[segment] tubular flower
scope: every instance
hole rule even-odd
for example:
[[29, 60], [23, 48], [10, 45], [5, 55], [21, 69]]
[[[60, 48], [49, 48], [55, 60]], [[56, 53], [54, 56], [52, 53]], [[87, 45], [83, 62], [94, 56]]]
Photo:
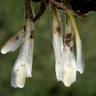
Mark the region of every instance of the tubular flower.
[[[66, 22], [65, 26], [66, 26], [65, 32], [64, 45], [64, 70], [66, 70], [64, 76], [64, 81], [63, 81], [65, 85], [65, 86], [69, 86], [74, 82], [76, 81], [76, 71], [78, 71], [82, 74], [84, 70], [84, 64], [82, 56], [82, 47], [80, 38], [79, 33], [78, 27], [76, 22], [75, 19], [74, 15], [72, 13], [68, 12], [67, 11], [66, 18]], [[76, 43], [76, 60], [75, 57], [73, 49], [74, 43], [73, 41], [75, 39], [72, 37], [75, 37]]]
[[[80, 39], [78, 27], [76, 22], [75, 19], [74, 15], [72, 13], [68, 12], [66, 15], [66, 22], [65, 26], [66, 26], [64, 42], [64, 70], [66, 70], [64, 76], [64, 83], [66, 86], [70, 86], [72, 83], [76, 81], [76, 71], [79, 71], [82, 75], [84, 71], [84, 64], [82, 56], [82, 50], [81, 39]], [[73, 49], [74, 42], [72, 41], [74, 40], [73, 36], [75, 37], [76, 43], [76, 59], [75, 61], [75, 57]]]
[[23, 31], [23, 30], [18, 33], [10, 39], [8, 41], [5, 45], [1, 50], [1, 53], [6, 54], [7, 52], [11, 52], [15, 51], [22, 43], [22, 47], [21, 49], [18, 57], [13, 68], [11, 76], [11, 83], [12, 87], [17, 87], [21, 88], [24, 87], [25, 79], [27, 77], [32, 77], [31, 72], [32, 74], [32, 63], [33, 59], [32, 61], [33, 55], [33, 50], [34, 42], [33, 33], [32, 33], [34, 30], [34, 23], [33, 23], [28, 20], [25, 22], [27, 22], [26, 25], [26, 32]]
[[32, 25], [30, 21], [28, 19], [28, 25], [26, 25], [26, 34], [24, 40], [24, 42], [21, 49], [18, 57], [12, 71], [11, 79], [11, 83], [12, 87], [17, 87], [21, 88], [24, 87], [25, 82], [25, 78], [28, 77], [32, 77], [31, 72], [32, 74], [32, 63], [33, 59], [32, 61], [33, 55], [33, 50], [34, 40], [32, 36], [32, 33], [31, 33], [33, 29], [31, 31], [31, 27], [35, 25]]
[[76, 71], [79, 71], [82, 75], [84, 71], [84, 63], [82, 51], [82, 43], [79, 35], [79, 31], [78, 26], [75, 19], [75, 16], [69, 12], [70, 13], [68, 13], [70, 18], [72, 22], [73, 28], [74, 26], [74, 30], [76, 41], [76, 57], [77, 55], [76, 60]]
[[67, 86], [71, 86], [72, 83], [76, 81], [76, 67], [75, 56], [73, 51], [73, 47], [74, 41], [73, 43], [74, 37], [73, 39], [74, 33], [74, 32], [72, 24], [70, 18], [69, 19], [68, 15], [66, 15], [66, 20], [65, 29], [65, 33], [64, 38], [65, 36], [64, 41], [64, 64], [63, 64], [65, 72], [64, 77], [62, 80], [63, 80], [63, 84], [64, 82], [65, 86], [69, 87]]
[[54, 7], [52, 7], [52, 30], [53, 34], [52, 32], [53, 36], [53, 46], [55, 55], [55, 59], [56, 63], [55, 61], [56, 64], [55, 65], [56, 77], [59, 82], [61, 80], [64, 73], [63, 66], [63, 35], [61, 25], [61, 19], [59, 15], [58, 9], [57, 9]]

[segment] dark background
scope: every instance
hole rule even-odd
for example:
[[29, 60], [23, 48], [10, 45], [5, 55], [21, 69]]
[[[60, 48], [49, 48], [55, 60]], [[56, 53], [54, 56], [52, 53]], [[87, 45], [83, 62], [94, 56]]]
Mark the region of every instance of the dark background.
[[[57, 82], [55, 75], [55, 71], [54, 67], [55, 65], [55, 61], [52, 44], [51, 25], [51, 20], [50, 11], [48, 7], [45, 12], [41, 18], [36, 22], [35, 35], [35, 43], [34, 52], [33, 71], [33, 78], [30, 78], [26, 80], [26, 83], [24, 88], [22, 89], [15, 89], [11, 87], [10, 81], [10, 77], [11, 71], [13, 67], [15, 61], [18, 55], [20, 48], [15, 52], [4, 55], [0, 54], [0, 96], [96, 96], [96, 13], [94, 12], [89, 13], [87, 17], [78, 17], [78, 23], [80, 30], [80, 34], [82, 39], [83, 45], [83, 49], [85, 65], [85, 71], [83, 75], [79, 75], [81, 74], [77, 73], [77, 80], [71, 87], [67, 88], [64, 86], [62, 82]], [[22, 0], [0, 0], [0, 49], [8, 39], [16, 33], [19, 29], [23, 27], [24, 23], [24, 11], [23, 13], [24, 7], [24, 1]], [[62, 19], [63, 25], [64, 23], [64, 16], [63, 12], [61, 12]], [[63, 27], [64, 29], [64, 24]]]

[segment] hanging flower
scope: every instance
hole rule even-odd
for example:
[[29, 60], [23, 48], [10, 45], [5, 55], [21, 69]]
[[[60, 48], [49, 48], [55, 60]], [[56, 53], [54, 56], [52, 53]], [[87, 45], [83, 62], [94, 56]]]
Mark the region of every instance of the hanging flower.
[[22, 45], [22, 47], [20, 51], [19, 55], [13, 68], [11, 76], [11, 83], [12, 87], [17, 87], [21, 88], [24, 87], [25, 82], [25, 78], [28, 77], [32, 77], [31, 72], [32, 74], [32, 63], [33, 59], [32, 61], [33, 56], [33, 52], [34, 40], [33, 35], [34, 27], [34, 23], [30, 22], [30, 20], [27, 20], [26, 23], [26, 32], [23, 31], [23, 30], [18, 33], [10, 39], [8, 41], [5, 45], [1, 50], [2, 53], [5, 54], [9, 52], [13, 52], [14, 51], [21, 45]]
[[79, 34], [79, 29], [75, 19], [75, 16], [69, 12], [70, 13], [68, 13], [71, 20], [72, 24], [74, 28], [74, 30], [76, 41], [76, 71], [79, 71], [82, 75], [84, 71], [84, 63], [82, 51], [82, 44]]
[[17, 87], [19, 88], [23, 88], [25, 84], [26, 77], [32, 77], [32, 70], [33, 54], [34, 38], [34, 23], [32, 19], [32, 13], [31, 4], [30, 0], [29, 1], [25, 1], [25, 24], [24, 29], [23, 29], [10, 39], [8, 41], [5, 45], [1, 50], [1, 53], [5, 54], [9, 52], [14, 52], [20, 45], [22, 46], [20, 51], [19, 56], [18, 56], [12, 71], [11, 78], [11, 83], [12, 87], [17, 88]]
[[52, 32], [53, 36], [53, 44], [55, 56], [55, 62], [56, 64], [55, 65], [56, 77], [59, 82], [62, 78], [63, 75], [64, 77], [63, 73], [64, 75], [63, 64], [63, 35], [62, 31], [63, 33], [61, 26], [61, 18], [60, 18], [58, 10], [54, 7], [52, 5], [52, 30], [53, 34]]
[[[64, 83], [66, 86], [70, 86], [72, 83], [76, 81], [76, 71], [78, 71], [82, 74], [84, 70], [84, 64], [82, 56], [82, 49], [81, 42], [79, 34], [79, 30], [78, 29], [77, 24], [74, 17], [72, 13], [68, 12], [66, 15], [67, 23], [65, 24], [66, 26], [65, 34], [64, 49], [65, 50], [64, 53], [65, 54], [64, 57], [65, 62], [64, 63], [64, 67], [65, 69], [63, 70], [66, 70], [64, 76], [65, 74], [64, 79]], [[74, 40], [73, 35], [75, 36], [76, 44], [76, 59], [75, 61], [75, 57], [73, 49], [74, 42], [72, 41]]]
[[[71, 12], [70, 15], [68, 11], [68, 14], [64, 14], [66, 15], [65, 33], [64, 38], [64, 45], [63, 42], [63, 38], [62, 34], [63, 36], [62, 30], [61, 21], [58, 10], [53, 6], [52, 7], [52, 23], [53, 39], [53, 45], [55, 56], [55, 63], [56, 63], [55, 65], [56, 77], [58, 81], [62, 81], [66, 87], [72, 86], [70, 85], [76, 81], [76, 71], [79, 71], [82, 75], [83, 71], [83, 68], [84, 70], [83, 65], [82, 58], [81, 41], [78, 33], [77, 32], [78, 28], [76, 28], [76, 26], [77, 24], [74, 25], [74, 22], [76, 21], [72, 21], [73, 19], [69, 16], [73, 14]], [[76, 55], [77, 53], [76, 57], [76, 61], [75, 59], [75, 56], [73, 48], [74, 46], [74, 39], [75, 41], [74, 36], [76, 39], [76, 51], [77, 49]]]
[[72, 83], [76, 81], [76, 67], [75, 56], [73, 50], [74, 40], [73, 42], [74, 38], [73, 39], [74, 35], [74, 32], [72, 24], [70, 19], [66, 13], [66, 18], [64, 19], [66, 19], [65, 23], [66, 21], [65, 28], [64, 43], [64, 56], [63, 54], [64, 58], [64, 65], [63, 63], [65, 72], [64, 76], [63, 80], [62, 78], [64, 84], [66, 84], [64, 85], [68, 87], [71, 86]]
[[[25, 82], [25, 78], [28, 77], [32, 77], [32, 73], [31, 75], [32, 71], [32, 63], [33, 59], [32, 61], [33, 55], [33, 49], [34, 39], [33, 39], [31, 34], [33, 33], [30, 33], [31, 31], [29, 28], [27, 32], [26, 30], [26, 33], [24, 43], [22, 46], [21, 50], [15, 64], [12, 71], [11, 82], [11, 83], [13, 87], [17, 87], [21, 88], [24, 87]], [[28, 25], [27, 27], [29, 27]]]

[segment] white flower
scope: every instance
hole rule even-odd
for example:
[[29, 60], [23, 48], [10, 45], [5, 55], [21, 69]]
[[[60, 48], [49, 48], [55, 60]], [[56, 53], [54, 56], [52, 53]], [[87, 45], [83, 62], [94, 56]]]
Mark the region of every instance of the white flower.
[[74, 31], [73, 28], [72, 23], [68, 15], [66, 15], [66, 21], [65, 28], [64, 43], [64, 50], [63, 55], [64, 53], [63, 57], [64, 59], [63, 64], [64, 70], [63, 68], [64, 72], [64, 79], [63, 77], [61, 81], [65, 84], [66, 87], [72, 86], [70, 85], [76, 81], [76, 65], [75, 58], [73, 50], [73, 46], [74, 42], [73, 43], [74, 38], [73, 40], [74, 35]]
[[76, 40], [76, 57], [77, 55], [76, 60], [76, 70], [80, 72], [82, 75], [84, 71], [84, 63], [82, 51], [82, 44], [79, 34], [79, 29], [77, 23], [75, 19], [75, 16], [69, 12], [68, 14], [72, 23], [73, 27], [74, 27], [74, 31]]
[[63, 75], [62, 76], [63, 68], [63, 35], [62, 37], [63, 33], [62, 34], [63, 30], [62, 32], [61, 22], [61, 18], [60, 18], [58, 10], [54, 7], [52, 9], [52, 17], [53, 15], [52, 20], [52, 24], [53, 38], [52, 43], [53, 41], [53, 45], [55, 56], [55, 65], [56, 77], [58, 81], [60, 81]]
[[32, 63], [33, 59], [32, 61], [33, 55], [33, 46], [34, 42], [33, 33], [30, 32], [33, 32], [34, 28], [34, 24], [32, 22], [31, 23], [29, 19], [26, 20], [26, 25], [25, 36], [24, 43], [22, 47], [19, 55], [16, 62], [12, 72], [11, 81], [12, 86], [15, 87], [20, 87], [18, 88], [23, 87], [24, 87], [25, 82], [25, 78], [28, 77], [32, 77], [31, 72], [32, 74]]
[[11, 83], [12, 87], [17, 88], [17, 87], [19, 88], [23, 88], [25, 84], [26, 77], [32, 77], [32, 69], [33, 53], [34, 37], [34, 26], [33, 15], [34, 13], [32, 7], [31, 9], [31, 4], [30, 0], [28, 1], [29, 0], [25, 0], [25, 25], [23, 30], [22, 30], [14, 36], [9, 40], [8, 41], [5, 45], [1, 50], [2, 55], [3, 54], [7, 54], [6, 53], [15, 51], [22, 43], [22, 46], [18, 57], [12, 71], [11, 78]]
[[28, 77], [32, 77], [31, 72], [32, 74], [32, 62], [33, 48], [33, 40], [30, 39], [26, 41], [25, 40], [24, 44], [21, 49], [20, 53], [14, 66], [12, 72], [11, 79], [11, 83], [12, 87], [17, 87], [21, 88], [24, 87], [25, 82], [25, 78]]
[[25, 27], [26, 27], [24, 31], [24, 29], [22, 30], [10, 39], [8, 41], [5, 45], [1, 50], [1, 53], [6, 54], [6, 53], [15, 51], [20, 45], [22, 45], [19, 55], [13, 68], [11, 76], [11, 83], [12, 87], [19, 88], [23, 88], [24, 86], [26, 77], [32, 77], [32, 69], [33, 55], [34, 39], [33, 35], [34, 29], [34, 24], [31, 20], [30, 22], [30, 19], [27, 19], [26, 22]]
[[7, 41], [5, 45], [1, 48], [1, 53], [4, 54], [8, 53], [9, 52], [13, 52], [23, 43], [24, 39], [24, 30], [23, 29], [21, 30], [15, 35]]

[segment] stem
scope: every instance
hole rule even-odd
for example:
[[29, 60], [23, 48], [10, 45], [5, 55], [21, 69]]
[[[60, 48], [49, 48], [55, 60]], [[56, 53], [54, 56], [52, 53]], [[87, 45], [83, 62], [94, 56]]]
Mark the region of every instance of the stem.
[[28, 18], [33, 19], [33, 14], [31, 4], [31, 0], [25, 0], [25, 20]]
[[45, 0], [41, 0], [40, 3], [40, 8], [39, 6], [38, 11], [36, 15], [35, 14], [33, 21], [34, 19], [34, 22], [39, 19], [44, 12], [46, 8], [46, 4]]

